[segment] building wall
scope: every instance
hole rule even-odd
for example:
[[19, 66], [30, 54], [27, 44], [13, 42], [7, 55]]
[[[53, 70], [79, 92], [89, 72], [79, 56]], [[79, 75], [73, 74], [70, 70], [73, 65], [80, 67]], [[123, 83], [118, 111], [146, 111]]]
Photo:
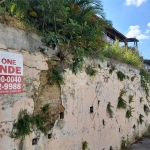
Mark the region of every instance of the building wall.
[[[97, 74], [93, 77], [89, 76], [84, 72], [79, 73], [75, 76], [68, 68], [63, 75], [64, 77], [64, 82], [61, 86], [57, 85], [50, 86], [47, 82], [47, 72], [49, 68], [47, 63], [48, 57], [37, 51], [31, 52], [24, 50], [17, 50], [13, 48], [11, 49], [2, 43], [0, 46], [0, 51], [4, 51], [23, 54], [24, 70], [24, 92], [21, 94], [10, 94], [0, 95], [0, 149], [3, 150], [81, 150], [83, 141], [87, 141], [89, 150], [110, 150], [111, 146], [115, 150], [119, 150], [123, 139], [127, 143], [133, 142], [138, 137], [142, 135], [147, 129], [150, 123], [149, 116], [146, 115], [143, 108], [144, 104], [148, 105], [143, 88], [141, 86], [139, 70], [128, 65], [109, 59], [102, 62], [98, 60], [87, 60], [86, 65], [91, 64], [97, 70]], [[51, 115], [50, 124], [51, 129], [48, 133], [53, 135], [49, 140], [48, 135], [44, 135], [35, 129], [32, 134], [22, 139], [15, 139], [10, 138], [10, 134], [14, 120], [16, 121], [18, 114], [21, 109], [27, 109], [31, 114], [39, 110], [46, 103], [50, 103], [50, 117]], [[126, 118], [126, 113], [127, 109], [117, 109], [118, 99], [121, 89], [125, 89], [126, 93], [123, 97], [127, 104], [133, 107], [134, 109], [131, 119]], [[118, 80], [117, 71], [121, 71], [127, 76], [123, 81]], [[113, 115], [111, 119], [107, 111], [107, 106], [110, 101], [112, 107]], [[142, 113], [144, 122], [140, 125], [139, 121], [139, 115]], [[37, 138], [39, 139], [36, 145], [32, 145], [32, 139]], [[133, 95], [133, 102], [129, 104], [129, 95]], [[64, 112], [64, 118], [60, 119], [59, 112]], [[110, 70], [112, 67], [116, 69], [110, 75]], [[93, 113], [90, 113], [90, 109], [93, 105]], [[143, 98], [143, 102], [139, 102], [141, 97]], [[135, 78], [132, 82], [131, 79]]]
[[109, 37], [105, 34], [103, 37], [104, 41], [110, 44], [114, 44], [115, 41]]

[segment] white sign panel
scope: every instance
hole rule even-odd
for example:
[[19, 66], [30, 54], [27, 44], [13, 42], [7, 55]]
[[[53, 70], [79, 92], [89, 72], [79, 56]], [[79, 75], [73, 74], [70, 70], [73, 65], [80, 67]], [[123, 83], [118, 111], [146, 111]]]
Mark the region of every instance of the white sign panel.
[[0, 51], [0, 94], [11, 94], [22, 93], [23, 91], [23, 56], [20, 54], [11, 53], [7, 52]]

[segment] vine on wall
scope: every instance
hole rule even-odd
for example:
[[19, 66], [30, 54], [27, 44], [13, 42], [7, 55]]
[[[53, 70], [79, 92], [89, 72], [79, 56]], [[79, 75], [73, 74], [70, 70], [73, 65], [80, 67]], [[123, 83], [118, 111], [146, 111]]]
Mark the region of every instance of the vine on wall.
[[140, 71], [141, 79], [141, 85], [143, 88], [145, 92], [146, 98], [147, 100], [149, 96], [149, 89], [148, 85], [149, 81], [150, 78], [148, 73], [145, 69], [141, 69]]
[[36, 127], [36, 129], [41, 131], [42, 133], [47, 134], [47, 133], [49, 129], [46, 125], [46, 123], [50, 120], [50, 116], [48, 112], [49, 108], [49, 104], [45, 104], [47, 105], [44, 105], [41, 109], [39, 114], [29, 114], [27, 110], [26, 109], [24, 110], [20, 110], [19, 114], [18, 115], [17, 121], [13, 124], [13, 127], [10, 135], [12, 139], [13, 138], [20, 138], [24, 137], [23, 138], [28, 135], [32, 133], [34, 127]]

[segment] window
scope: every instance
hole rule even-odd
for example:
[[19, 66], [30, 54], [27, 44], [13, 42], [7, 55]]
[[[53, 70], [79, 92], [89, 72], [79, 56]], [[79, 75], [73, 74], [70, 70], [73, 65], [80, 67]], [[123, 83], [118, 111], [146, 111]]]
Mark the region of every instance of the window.
[[64, 119], [64, 112], [61, 112], [60, 115], [60, 119]]
[[35, 139], [32, 139], [32, 145], [36, 145], [37, 143], [37, 138], [33, 138]]

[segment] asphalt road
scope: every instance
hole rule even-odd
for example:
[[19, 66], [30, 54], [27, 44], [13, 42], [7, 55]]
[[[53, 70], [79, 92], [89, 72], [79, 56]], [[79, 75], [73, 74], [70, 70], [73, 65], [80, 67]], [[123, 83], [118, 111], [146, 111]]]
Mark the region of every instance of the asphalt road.
[[150, 150], [150, 138], [146, 138], [136, 143], [133, 144], [128, 148], [124, 150]]

